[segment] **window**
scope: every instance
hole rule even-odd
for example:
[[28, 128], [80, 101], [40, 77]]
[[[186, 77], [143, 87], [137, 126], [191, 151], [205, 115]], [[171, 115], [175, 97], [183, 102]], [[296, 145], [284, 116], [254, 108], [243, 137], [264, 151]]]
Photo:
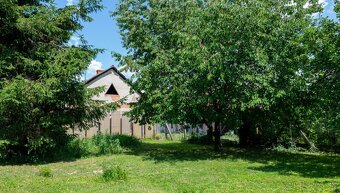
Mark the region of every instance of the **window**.
[[112, 83], [106, 93], [107, 94], [114, 95], [118, 95], [118, 93], [114, 87]]

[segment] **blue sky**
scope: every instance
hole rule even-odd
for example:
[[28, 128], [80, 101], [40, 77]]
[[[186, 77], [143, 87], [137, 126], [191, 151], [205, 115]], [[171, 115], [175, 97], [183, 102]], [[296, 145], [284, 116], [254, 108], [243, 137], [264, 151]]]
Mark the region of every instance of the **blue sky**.
[[[87, 40], [89, 45], [92, 45], [96, 48], [101, 48], [106, 50], [102, 53], [98, 54], [96, 58], [94, 58], [89, 67], [86, 74], [87, 79], [94, 75], [96, 69], [107, 69], [109, 66], [114, 65], [117, 67], [117, 63], [113, 57], [111, 56], [111, 52], [114, 51], [125, 55], [126, 51], [122, 45], [121, 38], [119, 34], [119, 30], [114, 20], [111, 16], [110, 12], [114, 10], [119, 0], [103, 0], [102, 3], [105, 7], [102, 11], [95, 13], [91, 14], [94, 20], [89, 23], [83, 23], [84, 29], [73, 36], [71, 40], [70, 39], [70, 44], [78, 44], [78, 40], [77, 36], [82, 35], [84, 36], [85, 40]], [[336, 0], [317, 0], [324, 5], [324, 11], [322, 15], [335, 19], [335, 13], [333, 12], [334, 2]], [[77, 3], [77, 0], [56, 0], [57, 5], [61, 7], [71, 4]], [[131, 73], [126, 73], [124, 74], [130, 77]]]
[[[117, 67], [118, 62], [111, 56], [111, 52], [114, 51], [125, 55], [126, 51], [122, 45], [121, 38], [119, 34], [119, 30], [114, 20], [111, 16], [111, 12], [115, 9], [116, 5], [119, 1], [117, 0], [103, 0], [102, 3], [104, 7], [102, 11], [95, 13], [91, 14], [91, 16], [94, 20], [91, 22], [84, 22], [83, 25], [84, 27], [82, 31], [76, 33], [71, 39], [69, 43], [75, 45], [79, 44], [79, 40], [78, 36], [83, 35], [88, 44], [93, 46], [96, 48], [106, 49], [103, 53], [99, 53], [96, 58], [92, 61], [86, 74], [86, 79], [87, 79], [94, 75], [96, 69], [106, 69], [112, 65], [114, 65]], [[77, 3], [77, 0], [56, 0], [55, 2], [58, 6], [62, 7], [71, 4]], [[125, 73], [125, 75], [130, 76], [130, 73]]]

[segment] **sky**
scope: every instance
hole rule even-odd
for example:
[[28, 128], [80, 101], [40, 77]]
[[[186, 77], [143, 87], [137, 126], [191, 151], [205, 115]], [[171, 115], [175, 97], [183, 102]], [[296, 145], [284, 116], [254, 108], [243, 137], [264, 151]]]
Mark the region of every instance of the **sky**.
[[[89, 45], [93, 45], [96, 49], [97, 48], [105, 49], [103, 53], [99, 53], [91, 62], [84, 78], [87, 79], [95, 75], [97, 69], [106, 69], [113, 65], [119, 68], [118, 63], [112, 56], [112, 51], [117, 52], [124, 55], [128, 52], [124, 49], [121, 41], [121, 37], [119, 33], [119, 29], [115, 22], [113, 17], [111, 17], [111, 12], [114, 11], [119, 0], [102, 0], [102, 2], [104, 9], [99, 12], [90, 15], [94, 20], [89, 23], [83, 23], [84, 29], [78, 32], [73, 36], [69, 42], [70, 45], [75, 45], [79, 44], [79, 36], [82, 35], [88, 43]], [[324, 6], [324, 11], [321, 16], [329, 17], [335, 19], [335, 14], [333, 10], [335, 0], [318, 0], [318, 2]], [[77, 3], [77, 0], [56, 0], [55, 3], [60, 7], [75, 4]], [[127, 72], [123, 72], [127, 77], [131, 77], [131, 73]], [[318, 16], [319, 14], [314, 15]]]
[[[112, 51], [114, 51], [123, 54], [127, 53], [125, 49], [123, 48], [120, 35], [119, 30], [115, 22], [113, 17], [111, 17], [111, 12], [115, 10], [118, 0], [103, 0], [102, 4], [105, 8], [99, 12], [89, 15], [93, 18], [93, 22], [87, 22], [81, 23], [84, 27], [82, 31], [76, 32], [69, 42], [70, 45], [75, 45], [79, 44], [79, 36], [82, 35], [89, 45], [93, 45], [95, 49], [96, 48], [105, 49], [103, 53], [99, 53], [96, 58], [92, 60], [86, 73], [85, 79], [88, 79], [95, 75], [97, 69], [106, 69], [113, 65], [118, 67], [118, 63], [112, 56]], [[78, 0], [55, 0], [55, 3], [60, 7], [78, 3]], [[128, 77], [130, 77], [132, 73], [126, 72], [122, 74], [124, 74]]]

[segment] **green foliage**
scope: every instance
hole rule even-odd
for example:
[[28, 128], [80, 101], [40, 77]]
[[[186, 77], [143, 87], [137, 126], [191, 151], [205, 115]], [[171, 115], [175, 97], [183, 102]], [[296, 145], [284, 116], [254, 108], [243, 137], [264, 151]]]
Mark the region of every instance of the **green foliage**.
[[38, 173], [39, 176], [46, 177], [53, 177], [52, 169], [50, 167], [44, 166], [46, 167], [40, 167]]
[[340, 90], [338, 89], [340, 86], [340, 81], [338, 77], [340, 76], [340, 69], [339, 62], [340, 64], [339, 49], [339, 32], [340, 26], [337, 20], [336, 22], [329, 19], [323, 18], [322, 20], [312, 25], [305, 34], [301, 37], [301, 41], [304, 45], [303, 49], [311, 56], [312, 56], [309, 64], [304, 66], [303, 70], [307, 73], [303, 74], [309, 81], [310, 86], [309, 95], [313, 102], [313, 107], [310, 111], [308, 119], [311, 121], [303, 121], [303, 124], [309, 129], [308, 132], [313, 139], [319, 144], [336, 145], [340, 144], [339, 138], [340, 136], [340, 123], [339, 125], [340, 118], [339, 114], [340, 110], [339, 104], [340, 98]]
[[[286, 0], [262, 1], [258, 0], [236, 1], [181, 1], [121, 0], [113, 14], [119, 26], [124, 45], [129, 52], [124, 56], [114, 53], [121, 65], [126, 65], [130, 70], [135, 71], [133, 89], [143, 91], [139, 101], [130, 113], [132, 118], [142, 123], [182, 123], [215, 125], [215, 148], [220, 149], [220, 135], [223, 127], [239, 129], [240, 145], [271, 145], [294, 138], [299, 139], [299, 131], [302, 130], [310, 136], [315, 135], [317, 126], [310, 126], [318, 121], [337, 138], [339, 129], [339, 85], [338, 27], [338, 23], [327, 19], [314, 23], [311, 14], [323, 10], [317, 1], [298, 0], [293, 2]], [[303, 7], [307, 2], [311, 5], [307, 8]]]
[[92, 137], [92, 140], [97, 147], [98, 149], [98, 154], [106, 154], [121, 153], [122, 151], [122, 149], [120, 145], [120, 141], [121, 140], [112, 138], [110, 135], [105, 135], [99, 134]]
[[7, 148], [9, 147], [7, 147], [10, 143], [8, 141], [4, 140], [0, 140], [0, 160], [5, 159], [7, 154]]
[[108, 181], [123, 181], [127, 180], [127, 178], [128, 174], [126, 170], [123, 169], [119, 166], [112, 166], [104, 165], [102, 168], [103, 172], [101, 177], [102, 177], [103, 180], [107, 182]]
[[141, 144], [140, 140], [133, 136], [123, 135], [98, 134], [90, 138], [71, 137], [65, 146], [61, 147], [55, 156], [55, 159], [76, 158], [78, 158], [96, 155], [97, 156], [101, 155], [116, 154], [122, 153], [123, 148], [135, 148], [140, 146]]
[[70, 140], [66, 146], [59, 152], [60, 156], [65, 156], [77, 158], [89, 156], [93, 155], [97, 155], [118, 154], [122, 152], [122, 147], [120, 143], [119, 139], [116, 139], [109, 135], [105, 135], [99, 134], [100, 135], [96, 135], [91, 138], [80, 138], [76, 137]]
[[121, 134], [116, 134], [111, 136], [111, 139], [114, 139], [119, 140], [120, 145], [123, 147], [131, 148], [140, 146], [141, 145], [141, 141], [137, 138], [134, 136], [127, 135]]
[[285, 145], [285, 146], [281, 144], [278, 144], [272, 148], [273, 151], [282, 152], [291, 152], [289, 153], [298, 152], [302, 152], [307, 151], [307, 150], [301, 147], [297, 147], [295, 143], [293, 142], [291, 142]]
[[71, 158], [79, 158], [87, 156], [92, 154], [93, 153], [94, 154], [98, 152], [97, 147], [96, 147], [91, 139], [87, 139], [87, 138], [82, 139], [77, 137], [72, 137], [74, 138], [70, 138], [66, 145], [62, 148], [61, 148], [56, 157], [59, 158], [64, 159], [68, 157]]
[[90, 62], [100, 50], [94, 49], [83, 40], [79, 46], [69, 46], [68, 42], [75, 32], [82, 29], [82, 22], [91, 20], [89, 14], [101, 9], [100, 0], [82, 0], [77, 4], [60, 8], [51, 1], [21, 1], [11, 0], [1, 2], [0, 7], [1, 16], [0, 21], [1, 30], [0, 37], [0, 140], [6, 140], [10, 143], [7, 157], [27, 157], [44, 158], [49, 157], [51, 153], [67, 143], [66, 131], [70, 128], [76, 126], [81, 129], [86, 129], [95, 121], [100, 119], [108, 109], [112, 109], [112, 104], [105, 105], [103, 102], [91, 100], [92, 96], [96, 95], [101, 89], [88, 89], [80, 78], [88, 66]]

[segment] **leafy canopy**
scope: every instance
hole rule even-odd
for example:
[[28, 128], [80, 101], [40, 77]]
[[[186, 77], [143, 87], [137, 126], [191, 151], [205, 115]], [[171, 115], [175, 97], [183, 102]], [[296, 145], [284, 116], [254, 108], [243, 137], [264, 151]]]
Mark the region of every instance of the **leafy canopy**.
[[[307, 67], [316, 62], [310, 55], [309, 49], [304, 49], [304, 43], [301, 37], [312, 27], [319, 28], [312, 21], [312, 14], [322, 10], [317, 1], [298, 0], [293, 2], [289, 0], [264, 1], [254, 0], [240, 1], [236, 0], [226, 1], [221, 0], [203, 1], [121, 0], [116, 11], [113, 13], [119, 25], [124, 45], [129, 51], [127, 55], [114, 54], [120, 61], [121, 65], [125, 65], [135, 72], [134, 90], [141, 90], [141, 97], [131, 113], [132, 118], [146, 123], [163, 122], [199, 124], [197, 123], [217, 124], [215, 138], [219, 138], [220, 131], [225, 127], [232, 128], [240, 128], [241, 143], [250, 143], [257, 142], [254, 138], [256, 128], [261, 129], [261, 135], [266, 141], [273, 142], [289, 133], [290, 128], [301, 128], [301, 120], [306, 118], [314, 98], [310, 94], [311, 80], [301, 73], [316, 73]], [[311, 44], [319, 45], [317, 40], [310, 39]], [[328, 53], [334, 54], [334, 49]], [[308, 1], [309, 7], [305, 6]]]

